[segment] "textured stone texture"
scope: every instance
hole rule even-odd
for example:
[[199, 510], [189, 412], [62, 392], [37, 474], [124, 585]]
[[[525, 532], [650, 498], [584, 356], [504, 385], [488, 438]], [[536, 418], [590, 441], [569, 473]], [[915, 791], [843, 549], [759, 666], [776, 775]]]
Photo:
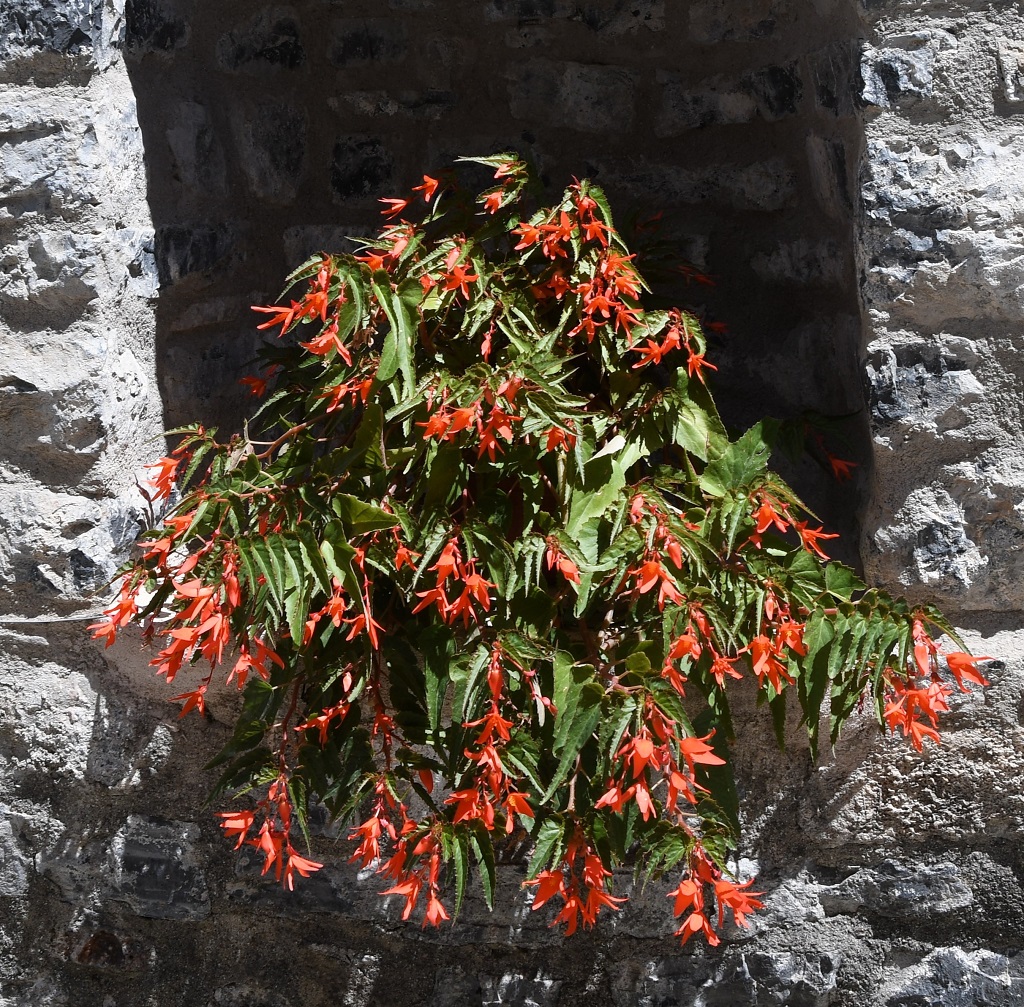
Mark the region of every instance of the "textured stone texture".
[[[0, 1007], [253, 1007], [515, 1005], [909, 1007], [1024, 1004], [1024, 794], [1024, 637], [1021, 633], [1022, 454], [1022, 226], [1020, 114], [1024, 106], [1024, 21], [1011, 5], [769, 0], [532, 0], [246, 3], [237, 0], [16, 0], [0, 9], [0, 756]], [[398, 923], [373, 877], [356, 876], [345, 864], [349, 846], [326, 822], [314, 827], [314, 849], [329, 865], [289, 895], [260, 877], [257, 858], [228, 851], [203, 800], [200, 767], [224, 739], [233, 699], [214, 699], [209, 721], [181, 721], [131, 639], [103, 653], [82, 631], [138, 526], [140, 465], [160, 453], [159, 428], [194, 419], [234, 425], [255, 340], [247, 306], [274, 296], [289, 264], [375, 226], [378, 203], [458, 155], [511, 146], [531, 155], [552, 187], [575, 173], [597, 177], [625, 219], [663, 208], [665, 235], [718, 284], [695, 292], [676, 274], [657, 282], [731, 330], [713, 347], [725, 416], [738, 427], [764, 413], [845, 416], [859, 479], [837, 486], [810, 460], [786, 473], [848, 535], [862, 506], [864, 567], [874, 581], [948, 604], [978, 652], [998, 656], [986, 694], [955, 698], [943, 746], [918, 755], [862, 717], [816, 765], [798, 742], [782, 755], [744, 686], [734, 699], [746, 727], [735, 751], [747, 837], [736, 869], [759, 877], [768, 905], [749, 931], [730, 929], [720, 949], [680, 948], [669, 936], [664, 886], [651, 886], [597, 932], [563, 942], [520, 889], [522, 863], [500, 867], [501, 913], [470, 897], [456, 928], [434, 933]]]
[[922, 11], [903, 12], [880, 23], [878, 44], [865, 48], [863, 67], [868, 143], [864, 182], [865, 301], [872, 320], [867, 370], [876, 453], [873, 497], [865, 525], [864, 558], [870, 576], [913, 589], [962, 610], [1024, 610], [1021, 443], [1022, 438], [1020, 336], [1024, 313], [1021, 222], [1021, 143], [1015, 118], [1022, 20], [1012, 8], [979, 11], [958, 22]]

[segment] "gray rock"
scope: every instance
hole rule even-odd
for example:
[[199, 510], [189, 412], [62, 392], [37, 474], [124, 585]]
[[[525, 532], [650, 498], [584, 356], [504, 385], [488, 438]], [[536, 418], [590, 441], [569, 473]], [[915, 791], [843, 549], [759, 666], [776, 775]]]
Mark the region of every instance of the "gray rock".
[[386, 18], [371, 18], [353, 19], [337, 19], [332, 22], [328, 47], [329, 59], [333, 64], [343, 67], [360, 67], [392, 64], [402, 60], [408, 52], [407, 30], [402, 22]]
[[509, 88], [509, 106], [514, 117], [527, 122], [544, 122], [582, 133], [594, 133], [629, 130], [633, 119], [635, 99], [635, 74], [624, 68], [535, 58], [514, 65], [508, 70]]
[[250, 73], [264, 72], [269, 68], [293, 70], [305, 63], [306, 55], [300, 37], [299, 26], [294, 9], [289, 7], [266, 7], [247, 22], [222, 36], [217, 42], [217, 57], [221, 66], [230, 71], [244, 70]]
[[827, 915], [862, 911], [894, 919], [934, 918], [965, 908], [973, 902], [972, 890], [962, 880], [955, 865], [950, 863], [912, 867], [888, 861], [873, 868], [862, 868], [839, 884], [822, 888], [818, 894]]
[[923, 958], [920, 964], [904, 970], [896, 980], [885, 989], [884, 1007], [974, 1007], [980, 1003], [994, 1007], [1015, 1007], [1024, 1001], [1024, 974], [1015, 960], [983, 950], [970, 952], [955, 948], [937, 948]]
[[252, 192], [258, 197], [272, 203], [288, 203], [295, 198], [303, 177], [306, 165], [307, 119], [305, 112], [293, 104], [274, 101], [243, 105], [236, 131], [242, 164]]
[[191, 823], [169, 821], [149, 816], [129, 816], [126, 823], [111, 840], [108, 861], [116, 898], [126, 901], [140, 917], [174, 920], [199, 920], [209, 915], [210, 905], [205, 878], [195, 850], [199, 827]]
[[331, 189], [336, 201], [344, 202], [350, 199], [382, 194], [391, 183], [394, 167], [393, 157], [379, 139], [366, 136], [347, 136], [338, 139], [334, 146], [331, 168]]

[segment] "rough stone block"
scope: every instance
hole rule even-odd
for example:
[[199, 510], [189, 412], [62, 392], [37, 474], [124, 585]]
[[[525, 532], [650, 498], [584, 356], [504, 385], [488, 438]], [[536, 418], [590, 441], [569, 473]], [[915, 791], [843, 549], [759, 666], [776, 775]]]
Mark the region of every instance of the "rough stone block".
[[169, 0], [125, 0], [124, 8], [125, 30], [124, 44], [128, 54], [139, 57], [151, 52], [168, 53], [187, 44], [190, 34], [187, 19], [177, 15], [173, 8], [169, 6]]
[[791, 0], [698, 0], [689, 6], [690, 39], [699, 44], [713, 44], [726, 41], [753, 42], [770, 37], [780, 26], [793, 18], [794, 12]]
[[372, 118], [399, 116], [408, 119], [438, 120], [457, 105], [458, 95], [451, 91], [431, 89], [420, 91], [410, 91], [404, 90], [393, 93], [381, 90], [365, 91], [347, 91], [340, 96], [328, 98], [328, 106], [344, 114]]
[[313, 224], [315, 225], [300, 225], [289, 228], [284, 232], [283, 241], [286, 260], [292, 263], [302, 262], [312, 254], [325, 252], [337, 254], [356, 251], [359, 237], [368, 237], [373, 233], [373, 229], [365, 225], [338, 226]]
[[940, 947], [926, 955], [919, 964], [906, 969], [883, 992], [885, 1007], [975, 1007], [981, 1003], [989, 1007], [1015, 1007], [1022, 1002], [1024, 987], [1024, 970], [1018, 961], [986, 950], [967, 951], [954, 947]]
[[1001, 39], [998, 44], [997, 51], [999, 68], [1003, 94], [1006, 101], [1012, 104], [1018, 104], [1024, 101], [1024, 42], [1008, 39]]
[[31, 858], [27, 856], [13, 824], [13, 820], [6, 805], [0, 804], [0, 897], [13, 898], [21, 898], [28, 894], [29, 880], [32, 867]]
[[220, 37], [217, 46], [217, 57], [221, 66], [231, 71], [244, 70], [251, 73], [265, 73], [269, 68], [294, 69], [302, 65], [307, 58], [300, 38], [299, 27], [294, 10], [289, 7], [267, 7], [245, 23]]
[[969, 906], [975, 900], [972, 891], [963, 881], [955, 864], [917, 865], [909, 866], [887, 860], [873, 868], [861, 868], [837, 885], [823, 887], [819, 893], [820, 901], [827, 914], [864, 912], [898, 920], [920, 919], [933, 920]]
[[617, 162], [601, 163], [601, 177], [609, 186], [614, 185], [626, 191], [651, 193], [651, 198], [669, 204], [692, 204], [715, 203], [741, 210], [775, 211], [790, 205], [796, 194], [795, 176], [789, 165], [779, 157], [749, 164], [713, 163], [698, 169], [681, 168], [677, 165], [650, 162], [638, 157], [625, 164]]
[[155, 255], [160, 285], [167, 286], [190, 276], [209, 273], [235, 250], [235, 238], [226, 225], [211, 227], [165, 226], [155, 232]]
[[565, 20], [581, 23], [593, 31], [606, 36], [617, 36], [643, 28], [649, 31], [660, 31], [665, 29], [665, 0], [590, 0], [586, 3], [575, 0], [491, 0], [483, 9], [485, 18], [492, 21], [542, 22], [546, 20]]
[[713, 125], [744, 123], [758, 116], [767, 121], [773, 121], [796, 113], [803, 91], [803, 86], [796, 63], [765, 67], [737, 79], [729, 79], [721, 76], [705, 79], [694, 89], [685, 85], [680, 74], [659, 72], [658, 81], [663, 84], [662, 101], [658, 122], [658, 136], [670, 136], [686, 130]]
[[833, 239], [814, 241], [804, 238], [780, 243], [769, 251], [758, 251], [750, 259], [751, 268], [763, 280], [776, 283], [840, 285], [847, 277], [848, 267], [847, 252]]
[[203, 871], [199, 865], [195, 845], [199, 837], [198, 827], [191, 823], [169, 821], [147, 816], [132, 815], [111, 840], [109, 854], [109, 865], [117, 898], [126, 901], [139, 916], [172, 920], [196, 920], [205, 918], [210, 912], [209, 896]]
[[862, 86], [860, 74], [860, 45], [856, 39], [849, 39], [836, 42], [810, 55], [808, 61], [816, 105], [840, 117], [855, 115], [858, 109], [858, 99]]
[[595, 133], [628, 131], [634, 118], [636, 73], [627, 69], [600, 65], [532, 59], [508, 69], [510, 110], [515, 118], [529, 122], [539, 121], [582, 132]]
[[241, 154], [240, 159], [251, 189], [255, 195], [270, 202], [285, 204], [294, 200], [303, 176], [306, 162], [307, 118], [305, 111], [294, 104], [271, 101], [246, 106], [234, 128]]
[[408, 49], [406, 26], [402, 21], [392, 18], [351, 18], [335, 20], [331, 26], [328, 47], [329, 59], [335, 66], [349, 67], [397, 63], [406, 56]]
[[932, 95], [935, 49], [925, 43], [914, 49], [900, 49], [896, 48], [877, 50], [865, 46], [861, 67], [863, 82], [862, 98], [866, 104], [890, 108], [909, 104]]
[[165, 133], [173, 158], [173, 168], [181, 185], [204, 195], [223, 192], [225, 186], [226, 176], [224, 153], [220, 137], [211, 122], [207, 107], [195, 102], [187, 101], [179, 104], [172, 117], [172, 124]]
[[377, 138], [366, 136], [346, 136], [338, 139], [334, 146], [331, 168], [331, 183], [332, 193], [336, 201], [343, 202], [347, 200], [382, 195], [391, 183], [394, 165], [391, 153]]
[[854, 198], [851, 189], [851, 179], [848, 167], [846, 146], [840, 138], [809, 134], [806, 140], [806, 147], [814, 194], [820, 207], [831, 216], [845, 218], [852, 212]]
[[90, 0], [28, 0], [0, 10], [0, 60], [21, 50], [44, 50], [63, 55], [75, 56], [90, 48], [99, 23], [101, 7]]

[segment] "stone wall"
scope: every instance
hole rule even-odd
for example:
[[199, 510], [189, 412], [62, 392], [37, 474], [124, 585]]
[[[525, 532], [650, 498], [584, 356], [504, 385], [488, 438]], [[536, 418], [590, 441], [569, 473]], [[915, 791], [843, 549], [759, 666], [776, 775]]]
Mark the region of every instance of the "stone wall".
[[[1024, 109], [1024, 26], [1014, 6], [812, 0], [377, 0], [306, 0], [263, 6], [229, 0], [13, 0], [0, 10], [0, 514], [0, 1005], [297, 1007], [301, 1005], [722, 1005], [768, 1003], [885, 1007], [1024, 1003], [1024, 858], [1020, 851], [1024, 642], [1017, 619], [1021, 370], [1019, 115]], [[943, 747], [919, 755], [862, 720], [817, 767], [799, 745], [782, 756], [753, 704], [737, 754], [748, 833], [739, 868], [759, 874], [770, 903], [751, 931], [730, 932], [721, 949], [677, 948], [661, 891], [648, 892], [598, 931], [565, 942], [525, 907], [515, 863], [501, 868], [506, 910], [493, 915], [471, 900], [456, 928], [429, 934], [404, 925], [344, 863], [348, 848], [325, 822], [314, 847], [329, 864], [291, 896], [260, 879], [256, 863], [230, 854], [203, 803], [201, 765], [223, 740], [230, 704], [181, 722], [131, 641], [104, 653], [83, 634], [101, 588], [137, 531], [139, 465], [160, 453], [159, 428], [196, 418], [233, 425], [244, 405], [236, 382], [256, 344], [247, 306], [273, 298], [290, 263], [375, 226], [378, 196], [397, 194], [456, 155], [515, 147], [532, 157], [553, 189], [575, 173], [601, 181], [622, 217], [663, 208], [665, 234], [718, 284], [697, 290], [667, 278], [664, 291], [699, 305], [731, 330], [713, 349], [725, 415], [738, 426], [762, 413], [845, 415], [859, 480], [838, 487], [810, 460], [789, 473], [851, 541], [863, 503], [863, 565], [874, 581], [949, 605], [981, 652], [999, 656], [987, 693], [955, 701]]]

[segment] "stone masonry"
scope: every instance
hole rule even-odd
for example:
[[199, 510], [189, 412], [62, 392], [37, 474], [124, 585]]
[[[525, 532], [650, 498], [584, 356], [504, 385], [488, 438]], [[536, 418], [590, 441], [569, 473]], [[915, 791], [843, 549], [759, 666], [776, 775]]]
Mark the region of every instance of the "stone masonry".
[[[300, 0], [277, 4], [190, 0], [3, 0], [0, 12], [0, 1007], [452, 1007], [494, 1005], [949, 1007], [1024, 1005], [1024, 629], [1024, 449], [1024, 146], [1024, 17], [1006, 0], [588, 0]], [[287, 268], [317, 249], [341, 249], [379, 222], [377, 198], [400, 193], [456, 156], [513, 148], [531, 157], [552, 189], [585, 174], [604, 184], [624, 226], [662, 210], [662, 237], [717, 284], [696, 287], [677, 272], [655, 277], [658, 289], [729, 327], [712, 347], [723, 414], [738, 428], [765, 413], [830, 417], [859, 465], [854, 483], [835, 484], [812, 457], [786, 470], [874, 582], [946, 607], [976, 652], [995, 655], [986, 692], [954, 699], [942, 745], [919, 754], [862, 718], [815, 765], [799, 742], [781, 754], [751, 696], [737, 692], [745, 726], [735, 753], [747, 832], [736, 866], [766, 891], [767, 911], [716, 949], [677, 947], [662, 889], [653, 886], [597, 931], [564, 941], [521, 894], [522, 865], [501, 867], [501, 911], [469, 899], [457, 926], [433, 934], [405, 924], [345, 862], [350, 849], [331, 823], [318, 823], [313, 849], [329, 865], [290, 895], [260, 878], [256, 860], [230, 852], [204, 802], [204, 763], [223, 741], [234, 700], [222, 697], [207, 721], [181, 720], [132, 640], [104, 652], [84, 632], [145, 514], [134, 482], [163, 448], [161, 429], [196, 419], [231, 428], [247, 405], [236, 379], [249, 370], [256, 341], [248, 306], [275, 298]]]

